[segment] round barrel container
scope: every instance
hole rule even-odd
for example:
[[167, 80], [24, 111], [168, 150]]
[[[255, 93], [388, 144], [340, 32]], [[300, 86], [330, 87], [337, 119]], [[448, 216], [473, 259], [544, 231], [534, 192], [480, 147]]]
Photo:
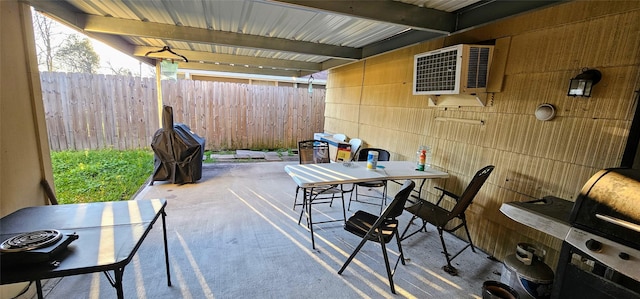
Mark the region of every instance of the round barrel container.
[[519, 294], [514, 289], [503, 283], [491, 280], [483, 282], [482, 293], [482, 299], [520, 299]]
[[517, 291], [521, 299], [545, 299], [550, 298], [554, 276], [553, 270], [543, 262], [544, 251], [537, 248], [530, 244], [524, 243], [520, 243], [517, 247], [516, 253], [505, 258], [503, 269], [500, 281]]

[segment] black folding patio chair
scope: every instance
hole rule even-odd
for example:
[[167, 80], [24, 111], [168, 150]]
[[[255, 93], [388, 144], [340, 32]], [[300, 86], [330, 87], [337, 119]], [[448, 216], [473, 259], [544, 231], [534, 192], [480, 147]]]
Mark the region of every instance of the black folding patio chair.
[[[391, 290], [395, 295], [395, 290], [393, 277], [399, 261], [405, 264], [404, 256], [398, 234], [398, 222], [397, 218], [402, 214], [404, 206], [411, 192], [415, 186], [414, 182], [410, 180], [406, 180], [400, 190], [395, 196], [394, 200], [390, 203], [380, 216], [374, 215], [364, 211], [360, 210], [348, 219], [344, 228], [351, 233], [363, 238], [338, 272], [339, 275], [344, 271], [367, 241], [373, 241], [379, 243], [381, 246]], [[399, 251], [399, 255], [393, 268], [391, 269], [385, 244], [390, 242], [395, 237]]]
[[[491, 165], [483, 168], [478, 171], [464, 191], [460, 196], [438, 187], [434, 187], [442, 193], [436, 204], [427, 201], [419, 198], [414, 204], [408, 205], [405, 209], [414, 215], [403, 232], [401, 238], [403, 240], [421, 231], [426, 231], [426, 226], [428, 222], [436, 227], [438, 231], [443, 250], [447, 263], [443, 268], [447, 272], [453, 275], [457, 275], [457, 269], [451, 265], [451, 261], [466, 249], [470, 247], [474, 253], [475, 249], [466, 222], [465, 212], [495, 167]], [[448, 253], [443, 236], [443, 231], [453, 232], [463, 227], [468, 239], [468, 243], [463, 248], [453, 255]], [[448, 210], [440, 206], [445, 196], [453, 198], [456, 202], [452, 209]], [[405, 235], [416, 218], [422, 219], [422, 227], [406, 236]], [[459, 220], [458, 224], [450, 228], [445, 228], [452, 220]]]

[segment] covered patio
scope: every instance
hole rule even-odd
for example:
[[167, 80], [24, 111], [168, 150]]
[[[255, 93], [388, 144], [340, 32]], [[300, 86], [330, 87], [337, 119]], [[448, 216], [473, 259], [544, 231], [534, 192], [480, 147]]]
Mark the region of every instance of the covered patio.
[[[124, 298], [407, 298], [481, 298], [483, 281], [500, 279], [501, 263], [488, 258], [487, 254], [478, 249], [476, 253], [466, 249], [453, 263], [459, 270], [459, 276], [451, 276], [441, 269], [445, 262], [438, 236], [434, 228], [403, 241], [403, 249], [408, 260], [405, 266], [399, 265], [394, 278], [397, 295], [390, 293], [380, 246], [372, 242], [368, 242], [341, 276], [336, 273], [361, 239], [343, 230], [341, 222], [315, 225], [316, 250], [312, 250], [309, 231], [306, 226], [297, 224], [300, 208], [292, 209], [296, 185], [284, 170], [285, 165], [298, 163], [290, 161], [276, 162], [204, 164], [202, 179], [194, 184], [179, 185], [161, 182], [143, 188], [136, 199], [167, 198], [167, 225], [172, 287], [167, 286], [161, 224], [153, 228], [130, 264], [124, 271]], [[44, 283], [45, 298], [115, 298], [115, 292], [102, 273], [80, 275], [50, 280]], [[332, 206], [316, 205], [315, 217], [339, 218], [342, 214], [341, 206], [339, 201]], [[449, 234], [445, 234], [448, 247], [455, 249], [464, 246], [464, 242]], [[354, 203], [347, 216], [360, 209], [375, 213], [379, 207]], [[404, 229], [410, 218], [406, 211], [401, 217], [400, 229]], [[394, 252], [389, 258], [395, 261], [397, 254], [396, 246], [391, 244], [387, 247]]]

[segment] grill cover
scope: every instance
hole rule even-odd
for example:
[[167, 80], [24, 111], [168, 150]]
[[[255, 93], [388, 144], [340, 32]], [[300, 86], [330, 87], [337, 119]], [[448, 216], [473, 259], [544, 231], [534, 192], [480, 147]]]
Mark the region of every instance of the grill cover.
[[200, 179], [202, 174], [202, 163], [205, 144], [205, 139], [195, 134], [185, 124], [173, 124], [173, 114], [171, 106], [164, 106], [162, 115], [163, 123], [163, 127], [154, 134], [151, 145], [154, 152], [154, 166], [155, 168], [151, 184], [155, 181], [169, 181], [180, 184], [189, 183], [193, 183]]

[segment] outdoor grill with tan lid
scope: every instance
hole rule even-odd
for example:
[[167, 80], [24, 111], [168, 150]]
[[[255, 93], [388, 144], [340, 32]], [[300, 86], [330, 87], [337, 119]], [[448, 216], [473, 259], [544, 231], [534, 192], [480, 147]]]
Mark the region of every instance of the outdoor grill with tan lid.
[[614, 299], [623, 298], [640, 299], [640, 170], [625, 168], [612, 168], [598, 171], [585, 183], [574, 203], [551, 196], [529, 202], [516, 202], [504, 203], [500, 209], [509, 218], [563, 240], [561, 251], [552, 287], [551, 298], [572, 299], [595, 298]]
[[552, 298], [619, 298], [640, 299], [640, 171], [633, 169], [613, 168], [599, 171], [590, 178], [583, 187], [572, 209], [569, 222], [571, 226], [563, 242], [553, 287]]

